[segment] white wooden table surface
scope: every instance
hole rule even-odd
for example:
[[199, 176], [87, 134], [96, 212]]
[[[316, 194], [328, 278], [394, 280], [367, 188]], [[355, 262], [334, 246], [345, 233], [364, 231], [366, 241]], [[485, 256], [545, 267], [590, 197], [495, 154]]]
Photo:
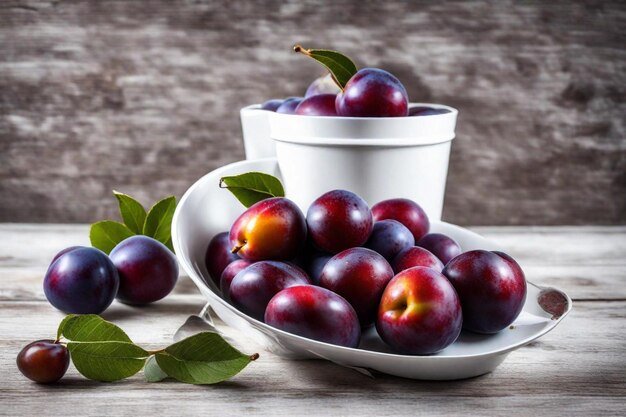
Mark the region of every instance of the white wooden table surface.
[[[476, 227], [472, 229], [499, 243], [521, 263], [529, 280], [539, 284], [556, 286], [569, 294], [574, 300], [573, 312], [555, 330], [537, 341], [512, 353], [494, 373], [467, 380], [448, 382], [415, 381], [382, 375], [371, 378], [324, 361], [288, 361], [262, 351], [259, 359], [230, 381], [215, 386], [194, 386], [174, 382], [146, 383], [141, 373], [130, 379], [114, 383], [101, 383], [85, 380], [72, 366], [60, 384], [48, 386], [37, 385], [24, 378], [16, 368], [15, 359], [21, 347], [34, 339], [53, 338], [62, 314], [46, 303], [42, 288], [43, 275], [50, 259], [59, 250], [70, 245], [87, 244], [87, 225], [0, 224], [0, 414], [13, 416], [118, 415], [307, 415], [415, 415], [578, 416], [626, 414], [626, 226], [610, 227]], [[168, 298], [151, 306], [139, 308], [114, 303], [102, 316], [122, 326], [136, 342], [155, 349], [171, 342], [173, 334], [189, 315], [197, 313], [205, 303], [188, 277], [181, 277], [176, 289]]]

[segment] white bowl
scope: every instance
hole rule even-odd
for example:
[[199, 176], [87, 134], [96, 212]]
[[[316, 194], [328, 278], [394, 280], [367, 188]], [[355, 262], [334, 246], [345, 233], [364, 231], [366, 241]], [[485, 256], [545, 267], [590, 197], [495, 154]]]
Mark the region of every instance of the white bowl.
[[242, 128], [245, 155], [247, 160], [261, 159], [276, 156], [276, 146], [270, 137], [270, 132], [269, 117], [270, 111], [261, 110], [261, 103], [243, 107], [240, 111], [240, 117]]
[[418, 202], [432, 220], [441, 220], [451, 143], [455, 136], [455, 129], [458, 110], [447, 106], [427, 103], [412, 103], [410, 107], [421, 106], [446, 109], [448, 113], [426, 116], [375, 118], [299, 116], [269, 112], [270, 135], [276, 142], [276, 153], [285, 184], [285, 188], [291, 199], [302, 208], [306, 208], [324, 192], [339, 188], [354, 191], [372, 205], [383, 200], [396, 197], [408, 198]]
[[[487, 336], [463, 332], [457, 341], [438, 354], [427, 356], [412, 356], [395, 354], [379, 339], [373, 328], [366, 332], [358, 349], [341, 347], [305, 338], [273, 328], [242, 313], [222, 299], [208, 274], [204, 261], [205, 252], [209, 241], [215, 234], [229, 229], [231, 224], [244, 208], [227, 190], [218, 188], [219, 179], [223, 176], [258, 171], [280, 176], [276, 159], [270, 158], [261, 160], [237, 162], [220, 168], [206, 175], [192, 185], [179, 202], [172, 224], [172, 238], [177, 255], [183, 267], [208, 301], [213, 309], [226, 324], [240, 330], [264, 345], [266, 349], [283, 356], [294, 358], [323, 358], [345, 366], [372, 369], [388, 374], [415, 379], [446, 380], [467, 378], [490, 372], [498, 366], [510, 352], [536, 339], [554, 328], [571, 309], [571, 299], [558, 290], [550, 289], [563, 297], [567, 307], [560, 316], [555, 318], [538, 304], [538, 296], [543, 291], [549, 291], [529, 283], [527, 299], [522, 312], [511, 329], [506, 329], [495, 335]], [[480, 249], [501, 250], [497, 245], [470, 231], [445, 222], [432, 222], [431, 231], [446, 233], [456, 239], [464, 250]]]

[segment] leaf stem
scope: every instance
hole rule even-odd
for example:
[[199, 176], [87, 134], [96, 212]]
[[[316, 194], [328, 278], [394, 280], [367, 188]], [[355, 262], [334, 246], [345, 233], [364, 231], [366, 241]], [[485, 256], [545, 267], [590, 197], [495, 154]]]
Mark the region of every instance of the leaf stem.
[[165, 349], [160, 349], [156, 350], [146, 350], [150, 355], [154, 355], [158, 353], [161, 353], [165, 351]]
[[250, 355], [250, 360], [253, 361], [257, 360], [259, 358], [259, 354], [257, 353], [253, 353], [255, 354]]

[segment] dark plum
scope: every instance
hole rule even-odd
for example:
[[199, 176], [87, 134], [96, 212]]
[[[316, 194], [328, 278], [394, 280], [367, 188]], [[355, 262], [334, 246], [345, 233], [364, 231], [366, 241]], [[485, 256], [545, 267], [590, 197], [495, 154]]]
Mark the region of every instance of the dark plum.
[[229, 237], [229, 232], [221, 232], [212, 238], [207, 248], [205, 256], [205, 264], [211, 278], [216, 286], [220, 287], [220, 280], [223, 270], [231, 263], [240, 258], [240, 256], [231, 252], [232, 248]]
[[346, 299], [352, 306], [356, 312], [362, 327], [373, 323], [376, 317], [379, 301], [386, 286], [393, 277], [394, 273], [391, 267], [384, 257], [370, 249], [364, 248], [352, 248], [343, 251], [329, 260], [324, 267], [320, 276], [320, 286], [330, 290]]
[[79, 314], [98, 314], [103, 312], [113, 301], [120, 285], [120, 278], [114, 265], [106, 254], [96, 248], [82, 247], [61, 254], [49, 267], [44, 279], [44, 292], [49, 302], [56, 308], [66, 313]]
[[83, 246], [71, 246], [62, 250], [55, 255], [51, 261], [50, 264], [51, 265], [60, 257], [66, 253], [67, 253], [76, 249], [82, 248], [86, 248]]
[[272, 99], [265, 101], [261, 106], [261, 110], [276, 111], [280, 106], [283, 102], [283, 100], [281, 99]]
[[391, 263], [392, 266], [396, 274], [407, 269], [418, 266], [430, 268], [436, 270], [437, 272], [441, 272], [444, 266], [442, 262], [433, 254], [426, 249], [421, 247], [414, 246], [405, 249], [396, 256]]
[[292, 97], [284, 100], [283, 102], [276, 110], [277, 113], [288, 114], [294, 114], [297, 107], [303, 99], [302, 97]]
[[297, 256], [306, 242], [306, 222], [304, 216], [298, 206], [288, 198], [276, 197], [262, 200], [251, 206], [234, 221], [230, 233], [230, 240], [231, 246], [242, 258], [253, 261], [264, 260], [290, 260]]
[[318, 78], [313, 81], [306, 90], [305, 97], [306, 98], [317, 95], [324, 94], [330, 94], [337, 95], [341, 90], [337, 84], [335, 83], [330, 74], [326, 75]]
[[417, 106], [418, 107], [413, 107], [409, 109], [409, 116], [421, 116], [436, 115], [450, 113], [450, 110], [442, 108], [437, 108]]
[[373, 228], [372, 232], [368, 240], [365, 244], [366, 247], [375, 251], [389, 261], [393, 260], [395, 256], [403, 250], [410, 247], [414, 246], [415, 240], [410, 230], [396, 220], [388, 219], [375, 222]]
[[299, 104], [295, 110], [295, 114], [310, 116], [337, 116], [335, 108], [335, 101], [336, 95], [332, 94], [320, 94], [305, 99]]
[[430, 233], [427, 234], [417, 241], [416, 245], [425, 248], [439, 258], [444, 265], [445, 265], [451, 260], [462, 253], [461, 247], [455, 240], [448, 236], [440, 233]]
[[495, 333], [509, 326], [517, 318], [523, 307], [526, 297], [527, 287], [524, 273], [518, 264], [509, 256], [500, 252], [491, 252], [483, 250], [473, 250], [461, 254], [453, 259], [445, 266], [443, 273], [454, 287], [460, 299], [463, 311], [463, 328], [477, 333], [490, 334]]
[[229, 301], [230, 288], [232, 281], [237, 274], [242, 270], [253, 264], [253, 262], [242, 259], [239, 259], [234, 261], [226, 267], [222, 273], [220, 280], [220, 289], [224, 298]]
[[307, 212], [306, 220], [311, 239], [316, 247], [324, 251], [335, 254], [345, 249], [363, 245], [370, 236], [373, 226], [372, 214], [366, 202], [359, 196], [349, 191], [343, 190], [333, 190], [322, 195], [312, 203]]
[[392, 219], [398, 221], [410, 230], [413, 235], [416, 242], [429, 231], [430, 225], [427, 215], [424, 211], [418, 204], [411, 200], [403, 198], [395, 198], [382, 201], [376, 204], [372, 208], [373, 220], [378, 221], [388, 219]]
[[347, 82], [343, 91], [337, 95], [336, 104], [336, 109], [339, 116], [354, 117], [400, 117], [408, 115], [408, 95], [405, 88], [397, 78], [388, 72], [380, 69], [372, 68], [362, 68]]
[[311, 255], [307, 263], [307, 272], [312, 281], [314, 285], [319, 285], [321, 273], [326, 263], [334, 256], [326, 253], [318, 252], [312, 255]]
[[297, 285], [303, 285], [310, 284], [310, 280], [306, 274], [299, 269], [287, 263], [274, 261], [261, 261], [253, 264], [240, 271], [233, 279], [230, 286], [229, 295], [231, 302], [239, 309], [245, 313], [259, 320], [263, 320], [263, 316], [267, 305], [270, 299], [282, 289]]
[[64, 376], [68, 368], [70, 360], [70, 355], [68, 349], [62, 344], [56, 343], [52, 340], [40, 340], [31, 343], [24, 347], [19, 353], [17, 357], [17, 364], [18, 368], [23, 375], [32, 380], [39, 383], [52, 383], [57, 381]]
[[110, 257], [119, 272], [120, 284], [116, 298], [120, 301], [127, 304], [140, 305], [147, 304], [162, 299], [171, 292], [177, 281], [179, 272], [177, 259], [171, 251], [160, 242], [148, 236], [137, 235], [128, 238], [118, 244], [110, 253]]
[[276, 294], [269, 302], [265, 314], [265, 322], [271, 326], [287, 332], [319, 341], [342, 346], [355, 348], [359, 344], [361, 332], [357, 315], [353, 308], [345, 299], [329, 290], [320, 287], [309, 285], [288, 287]]

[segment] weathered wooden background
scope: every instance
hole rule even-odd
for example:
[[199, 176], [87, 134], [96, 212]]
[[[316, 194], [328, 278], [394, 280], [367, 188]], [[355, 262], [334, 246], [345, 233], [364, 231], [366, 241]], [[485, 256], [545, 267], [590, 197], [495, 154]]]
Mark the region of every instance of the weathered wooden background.
[[626, 2], [519, 2], [425, 3], [390, 1], [255, 1], [23, 1], [1, 0], [0, 5], [0, 221], [85, 222], [114, 216], [113, 188], [135, 195], [145, 203], [167, 194], [181, 195], [194, 180], [215, 167], [243, 158], [238, 108], [273, 97], [299, 95], [320, 70], [314, 63], [290, 52], [293, 43], [343, 50], [363, 65], [385, 67], [403, 80], [413, 101], [436, 101], [456, 106], [461, 112], [451, 161], [445, 219], [462, 224], [626, 224]]

